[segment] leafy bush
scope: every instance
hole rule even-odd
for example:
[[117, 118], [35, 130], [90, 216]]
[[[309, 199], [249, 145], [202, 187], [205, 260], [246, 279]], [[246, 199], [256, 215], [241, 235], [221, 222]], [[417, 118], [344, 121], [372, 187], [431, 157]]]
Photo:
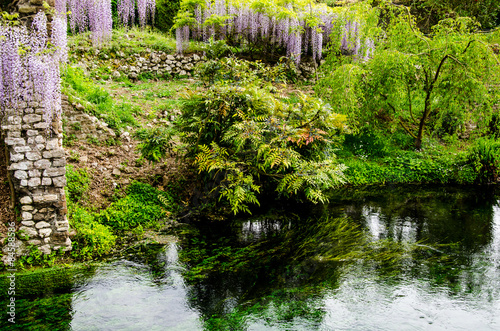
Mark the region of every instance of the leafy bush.
[[173, 131], [166, 128], [156, 127], [158, 128], [146, 129], [141, 129], [136, 131], [135, 136], [142, 141], [137, 147], [141, 153], [141, 157], [149, 161], [154, 163], [158, 162], [166, 156], [168, 151], [172, 148], [173, 144], [172, 139]]
[[[313, 97], [300, 94], [295, 103], [286, 102], [276, 96], [276, 88], [260, 79], [257, 73], [241, 69], [250, 67], [249, 63], [234, 59], [220, 60], [219, 66], [227, 71], [209, 89], [200, 93], [191, 93], [183, 104], [181, 118], [174, 124], [180, 133], [181, 141], [187, 144], [188, 156], [194, 157], [194, 163], [200, 172], [212, 177], [218, 183], [217, 192], [219, 198], [229, 202], [231, 210], [235, 213], [242, 211], [250, 212], [248, 204], [259, 204], [257, 196], [262, 187], [278, 191], [281, 195], [290, 196], [302, 193], [309, 200], [315, 202], [323, 202], [327, 200], [322, 192], [343, 182], [343, 165], [336, 164], [335, 159], [334, 146], [337, 138], [341, 136], [344, 129], [344, 117], [331, 111], [328, 105]], [[215, 72], [215, 76], [225, 71]]]
[[77, 202], [81, 200], [87, 191], [89, 187], [90, 181], [90, 176], [86, 168], [76, 169], [71, 165], [66, 166], [67, 190], [67, 196], [69, 200], [73, 202]]
[[86, 260], [109, 254], [116, 244], [116, 237], [108, 226], [99, 223], [93, 213], [87, 211], [81, 207], [75, 204], [70, 204], [69, 206], [71, 226], [76, 230], [77, 234], [74, 238], [72, 256], [78, 259]]
[[265, 82], [280, 83], [284, 83], [295, 80], [298, 75], [295, 67], [290, 60], [283, 58], [274, 66], [269, 66], [260, 61], [251, 62], [238, 59], [234, 57], [226, 57], [228, 58], [214, 59], [199, 63], [195, 69], [196, 76], [207, 86], [217, 83], [227, 83], [233, 85], [255, 84], [262, 86]]
[[469, 148], [467, 158], [477, 175], [476, 182], [481, 183], [490, 183], [496, 181], [499, 175], [500, 159], [500, 142], [494, 139], [484, 138], [480, 138]]
[[130, 230], [140, 225], [152, 225], [156, 222], [168, 216], [171, 211], [175, 210], [176, 206], [174, 199], [167, 193], [156, 189], [150, 185], [138, 182], [134, 182], [127, 188], [127, 196], [113, 203], [106, 209], [95, 215], [97, 222], [111, 227], [116, 231]]
[[432, 25], [436, 24], [441, 20], [449, 17], [462, 16], [474, 17], [481, 25], [483, 29], [490, 29], [500, 24], [499, 20], [500, 10], [500, 3], [496, 0], [433, 0], [423, 1], [403, 0], [402, 3], [408, 6], [410, 6], [412, 13], [416, 15], [419, 27], [425, 32], [430, 32]]

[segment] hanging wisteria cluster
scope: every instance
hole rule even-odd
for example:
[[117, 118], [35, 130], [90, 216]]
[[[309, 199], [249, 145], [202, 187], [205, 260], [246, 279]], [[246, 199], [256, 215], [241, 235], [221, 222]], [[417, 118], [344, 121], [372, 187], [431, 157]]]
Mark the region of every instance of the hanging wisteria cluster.
[[[147, 22], [154, 22], [154, 18], [156, 7], [156, 0], [118, 0], [117, 5], [118, 18], [124, 26], [132, 26], [135, 22], [137, 17], [140, 27], [145, 27]], [[136, 17], [136, 7], [137, 9], [137, 15]]]
[[[190, 39], [206, 41], [210, 38], [219, 39], [228, 39], [253, 43], [271, 43], [275, 47], [280, 47], [286, 50], [286, 55], [294, 60], [298, 64], [303, 54], [311, 54], [314, 60], [321, 60], [323, 48], [330, 40], [332, 33], [339, 18], [330, 8], [323, 4], [314, 4], [310, 1], [306, 2], [295, 1], [291, 2], [268, 1], [264, 3], [260, 0], [205, 0], [204, 3], [199, 4], [190, 11], [188, 6], [177, 17], [176, 27], [177, 51], [181, 54], [186, 48]], [[362, 46], [360, 33], [358, 33], [359, 23], [348, 21], [342, 29], [343, 36], [341, 47], [342, 51], [357, 56], [369, 47], [373, 47], [373, 44], [368, 45], [366, 40]], [[216, 25], [216, 18], [220, 18]]]
[[67, 53], [65, 41], [67, 31], [66, 22], [62, 15], [55, 15], [52, 22], [51, 43], [48, 42], [47, 19], [45, 13], [41, 12], [34, 17], [31, 32], [25, 26], [6, 26], [0, 25], [0, 109], [3, 114], [6, 109], [14, 108], [21, 103], [28, 103], [34, 101], [41, 103], [45, 110], [44, 119], [48, 122], [61, 114], [60, 75], [59, 63], [65, 60]]
[[[112, 32], [112, 17], [111, 0], [67, 0], [66, 7], [70, 13], [70, 26], [73, 33], [90, 31], [94, 44], [99, 45], [111, 38]], [[66, 2], [66, 0], [57, 0], [62, 2]], [[60, 7], [56, 3], [56, 8]]]

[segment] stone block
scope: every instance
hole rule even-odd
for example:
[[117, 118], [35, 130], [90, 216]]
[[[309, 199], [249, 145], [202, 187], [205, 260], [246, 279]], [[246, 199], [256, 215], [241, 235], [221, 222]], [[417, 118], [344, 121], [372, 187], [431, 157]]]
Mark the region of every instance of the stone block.
[[23, 153], [30, 152], [32, 150], [31, 147], [27, 146], [15, 146], [14, 149], [15, 152], [18, 153]]
[[34, 207], [28, 204], [29, 205], [23, 205], [21, 208], [22, 211], [30, 211], [34, 210]]
[[56, 187], [65, 187], [67, 183], [66, 178], [65, 176], [59, 176], [61, 177], [56, 177], [52, 178], [53, 184]]
[[37, 169], [47, 169], [51, 167], [51, 163], [50, 161], [45, 159], [42, 159], [35, 162], [34, 163], [34, 167]]
[[41, 129], [47, 129], [49, 125], [47, 124], [49, 123], [43, 122], [37, 122], [39, 123], [34, 124], [34, 128]]
[[7, 138], [21, 138], [21, 132], [19, 131], [7, 131]]
[[65, 153], [63, 149], [55, 149], [57, 150], [45, 151], [43, 153], [43, 157], [46, 158], [60, 158], [65, 156]]
[[29, 240], [28, 243], [28, 244], [32, 245], [36, 245], [37, 246], [41, 244], [41, 241], [37, 239], [31, 239], [33, 240]]
[[2, 129], [6, 131], [20, 131], [21, 129], [21, 125], [2, 125]]
[[12, 163], [9, 168], [9, 170], [27, 170], [32, 169], [33, 165], [33, 162], [29, 161], [24, 161], [22, 162]]
[[22, 221], [21, 224], [28, 227], [33, 227], [35, 224], [35, 222], [31, 221]]
[[31, 227], [21, 226], [19, 229], [20, 231], [25, 233], [29, 238], [36, 238], [38, 236], [38, 232], [33, 228]]
[[32, 198], [28, 196], [24, 196], [24, 197], [20, 199], [20, 203], [23, 204], [31, 204], [33, 202]]
[[41, 179], [40, 177], [36, 177], [34, 178], [30, 178], [28, 181], [28, 185], [29, 187], [33, 187], [40, 186], [41, 184]]
[[18, 162], [23, 160], [24, 158], [24, 154], [16, 154], [10, 153], [10, 161], [13, 162]]
[[33, 123], [41, 122], [42, 120], [42, 116], [37, 114], [28, 114], [23, 117], [23, 122], [28, 124]]
[[36, 161], [41, 159], [42, 157], [41, 153], [37, 151], [35, 152], [27, 152], [26, 154], [26, 158], [31, 161]]
[[23, 145], [23, 147], [26, 143], [25, 139], [23, 138], [8, 138], [4, 140], [4, 141], [6, 145]]
[[45, 195], [39, 195], [33, 196], [33, 201], [36, 203], [50, 203], [57, 202], [59, 198], [57, 194], [47, 194]]
[[53, 179], [49, 178], [44, 177], [43, 179], [42, 177], [42, 181], [41, 185], [45, 186], [49, 186], [52, 185], [52, 180]]
[[66, 159], [64, 158], [56, 158], [58, 159], [54, 159], [52, 163], [54, 167], [64, 167], [66, 164]]
[[49, 150], [54, 150], [58, 148], [58, 139], [56, 138], [51, 139], [47, 140], [46, 145], [46, 149]]
[[40, 235], [40, 237], [45, 238], [49, 237], [52, 232], [52, 229], [48, 228], [43, 228], [38, 231]]
[[45, 170], [43, 174], [44, 177], [55, 177], [64, 176], [65, 174], [65, 168], [63, 167], [56, 167], [58, 168], [53, 167]]
[[21, 116], [9, 116], [7, 119], [7, 123], [13, 125], [20, 125], [22, 123], [22, 119]]
[[44, 137], [40, 135], [38, 135], [37, 137], [36, 135], [35, 142], [38, 144], [42, 144], [46, 142], [46, 141], [45, 137]]
[[30, 178], [31, 177], [40, 177], [41, 175], [41, 171], [36, 169], [32, 170], [31, 169], [28, 173]]
[[35, 136], [39, 134], [39, 131], [35, 130], [27, 130], [27, 136]]
[[52, 226], [48, 223], [44, 221], [42, 221], [37, 223], [36, 223], [35, 227], [38, 229], [49, 228]]
[[20, 186], [24, 187], [28, 186], [28, 180], [24, 179], [25, 180], [21, 180], [20, 185]]
[[47, 255], [51, 253], [51, 249], [49, 244], [48, 244], [41, 246], [38, 248], [42, 253]]
[[31, 220], [33, 219], [33, 215], [29, 212], [25, 212], [27, 211], [23, 212], [22, 211], [21, 217], [22, 215], [22, 220], [25, 221]]
[[14, 177], [20, 180], [25, 179], [29, 178], [28, 177], [28, 173], [26, 171], [22, 170], [17, 170], [16, 172], [15, 170]]

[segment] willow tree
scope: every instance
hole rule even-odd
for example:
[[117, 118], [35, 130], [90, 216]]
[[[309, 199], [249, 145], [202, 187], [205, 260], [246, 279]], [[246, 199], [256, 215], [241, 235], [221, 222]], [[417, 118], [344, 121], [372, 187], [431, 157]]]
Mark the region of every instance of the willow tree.
[[317, 86], [317, 91], [331, 102], [335, 111], [349, 115], [352, 127], [373, 127], [378, 125], [395, 129], [396, 125], [404, 129], [415, 141], [415, 149], [421, 149], [423, 140], [429, 127], [437, 130], [448, 124], [449, 119], [453, 119], [457, 130], [463, 130], [467, 123], [486, 124], [491, 119], [495, 106], [500, 100], [498, 86], [500, 79], [500, 63], [498, 57], [480, 34], [476, 33], [477, 25], [469, 18], [460, 18], [444, 20], [434, 27], [432, 35], [426, 37], [416, 28], [413, 17], [406, 13], [399, 12], [392, 19], [382, 36], [375, 41], [377, 45], [370, 59], [351, 58], [334, 54], [330, 55], [324, 68], [324, 76]]

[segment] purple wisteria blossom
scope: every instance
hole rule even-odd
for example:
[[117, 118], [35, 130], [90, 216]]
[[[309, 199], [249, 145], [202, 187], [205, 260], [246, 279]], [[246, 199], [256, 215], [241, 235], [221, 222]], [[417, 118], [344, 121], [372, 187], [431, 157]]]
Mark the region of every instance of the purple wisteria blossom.
[[61, 112], [60, 61], [65, 59], [65, 54], [67, 47], [64, 43], [66, 39], [66, 22], [63, 16], [55, 14], [52, 24], [52, 43], [48, 43], [47, 20], [45, 13], [41, 12], [34, 17], [31, 32], [25, 26], [0, 26], [0, 111], [4, 113], [6, 109], [14, 109], [22, 102], [39, 102], [44, 108], [44, 119], [49, 122], [56, 117], [60, 117]]
[[130, 26], [134, 25], [137, 19], [140, 26], [145, 27], [148, 22], [154, 23], [154, 18], [156, 7], [156, 0], [117, 0], [117, 7], [118, 17], [121, 23], [125, 26]]

